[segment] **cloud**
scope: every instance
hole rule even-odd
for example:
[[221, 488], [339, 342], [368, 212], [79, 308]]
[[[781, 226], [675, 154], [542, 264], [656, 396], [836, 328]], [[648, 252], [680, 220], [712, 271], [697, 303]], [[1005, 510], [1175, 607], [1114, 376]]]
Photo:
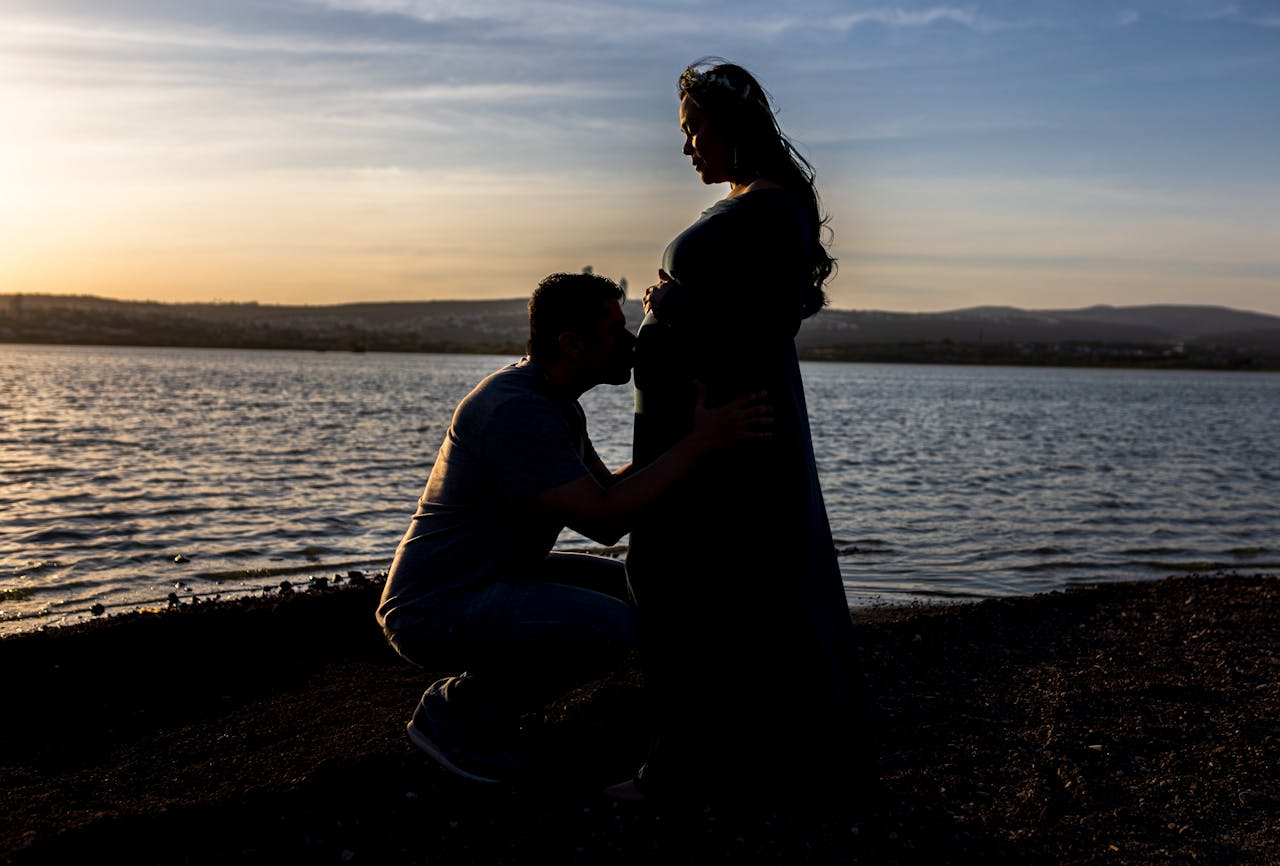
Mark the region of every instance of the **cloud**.
[[465, 83], [434, 84], [368, 94], [366, 98], [413, 103], [446, 104], [468, 104], [490, 106], [499, 106], [510, 103], [519, 103], [526, 106], [532, 101], [548, 101], [563, 102], [593, 98], [606, 98], [619, 95], [617, 87], [580, 82], [532, 83], [528, 82]]
[[[411, 45], [370, 38], [340, 38], [306, 34], [256, 33], [242, 34], [177, 22], [169, 25], [101, 23], [95, 24], [51, 20], [7, 22], [0, 34], [0, 43], [11, 57], [31, 57], [35, 63], [15, 66], [15, 72], [32, 79], [47, 70], [59, 85], [69, 83], [65, 73], [74, 65], [90, 70], [90, 79], [106, 84], [113, 80], [100, 78], [101, 63], [114, 59], [120, 68], [150, 68], [157, 77], [170, 74], [176, 69], [213, 68], [233, 57], [242, 62], [247, 59], [327, 56], [334, 58], [407, 54], [420, 49]], [[226, 70], [228, 77], [234, 77], [237, 68]]]
[[638, 46], [658, 37], [672, 37], [711, 26], [715, 18], [705, 15], [699, 20], [697, 7], [650, 2], [641, 5], [537, 0], [512, 3], [507, 0], [305, 0], [313, 5], [332, 10], [366, 16], [390, 16], [434, 26], [466, 26], [473, 35], [493, 40], [571, 39], [589, 37], [592, 42]]
[[1275, 10], [1273, 2], [1263, 2], [1223, 3], [1216, 0], [1189, 0], [1184, 4], [1181, 15], [1189, 21], [1225, 21], [1269, 28], [1280, 28], [1280, 14]]
[[461, 18], [491, 18], [495, 12], [501, 12], [500, 4], [478, 0], [406, 0], [311, 0], [312, 4], [332, 9], [370, 13], [402, 15], [428, 21]]
[[926, 27], [939, 22], [948, 22], [960, 24], [975, 29], [979, 28], [980, 22], [977, 16], [970, 12], [953, 7], [934, 7], [918, 11], [909, 11], [895, 7], [866, 10], [845, 15], [837, 16], [830, 21], [831, 25], [842, 30], [849, 30], [865, 24], [879, 24], [895, 28]]

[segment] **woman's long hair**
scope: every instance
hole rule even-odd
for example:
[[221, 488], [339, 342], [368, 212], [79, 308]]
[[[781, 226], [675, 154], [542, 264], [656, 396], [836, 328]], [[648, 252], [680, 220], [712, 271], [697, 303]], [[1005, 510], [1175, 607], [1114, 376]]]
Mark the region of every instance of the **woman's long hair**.
[[821, 213], [814, 168], [798, 151], [781, 129], [774, 114], [771, 97], [746, 69], [716, 57], [703, 57], [687, 67], [680, 76], [678, 90], [680, 97], [688, 95], [724, 133], [733, 150], [732, 180], [743, 184], [762, 176], [794, 190], [805, 201], [813, 233], [802, 316], [811, 316], [828, 303], [823, 286], [836, 270], [836, 261], [827, 251], [824, 235], [830, 235], [829, 218]]

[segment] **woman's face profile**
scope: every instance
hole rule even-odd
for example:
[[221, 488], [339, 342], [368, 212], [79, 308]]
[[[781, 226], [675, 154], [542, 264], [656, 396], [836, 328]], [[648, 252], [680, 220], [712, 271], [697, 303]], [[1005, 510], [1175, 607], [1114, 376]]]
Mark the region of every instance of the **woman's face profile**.
[[691, 158], [693, 167], [706, 185], [730, 182], [731, 160], [729, 144], [708, 119], [705, 113], [687, 94], [681, 98], [679, 114], [680, 127], [685, 136], [682, 152]]

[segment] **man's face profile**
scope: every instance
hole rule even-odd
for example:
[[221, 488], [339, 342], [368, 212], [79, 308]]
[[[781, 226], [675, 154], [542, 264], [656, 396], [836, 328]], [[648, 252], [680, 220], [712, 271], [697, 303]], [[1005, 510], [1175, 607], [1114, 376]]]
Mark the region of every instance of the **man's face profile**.
[[600, 384], [622, 385], [630, 381], [635, 336], [627, 329], [625, 316], [618, 301], [610, 300], [601, 304], [601, 315], [595, 319], [589, 331], [584, 336], [584, 362], [597, 372]]

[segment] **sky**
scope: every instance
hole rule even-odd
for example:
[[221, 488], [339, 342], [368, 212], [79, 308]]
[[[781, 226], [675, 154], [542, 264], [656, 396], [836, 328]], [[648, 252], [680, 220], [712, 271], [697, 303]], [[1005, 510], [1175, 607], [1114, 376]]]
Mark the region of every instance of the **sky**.
[[633, 298], [654, 281], [663, 247], [728, 188], [702, 185], [681, 152], [675, 83], [685, 65], [705, 55], [723, 56], [752, 70], [773, 98], [781, 126], [814, 165], [839, 271], [827, 287], [833, 308], [924, 313], [990, 305], [1053, 310], [1095, 305], [1210, 304], [1280, 315], [1280, 0], [899, 2], [736, 0], [552, 0], [0, 0], [0, 292], [63, 293], [141, 300], [299, 304], [525, 297], [544, 274], [586, 268], [627, 282]]

